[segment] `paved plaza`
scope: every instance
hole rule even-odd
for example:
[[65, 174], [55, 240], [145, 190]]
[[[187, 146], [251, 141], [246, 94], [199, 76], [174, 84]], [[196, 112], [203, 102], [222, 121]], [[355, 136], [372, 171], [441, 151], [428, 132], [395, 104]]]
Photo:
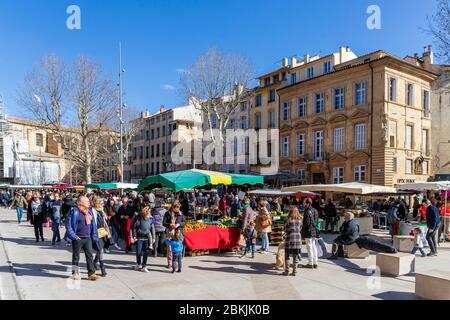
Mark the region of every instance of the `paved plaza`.
[[[71, 252], [65, 245], [64, 240], [59, 246], [51, 247], [51, 229], [45, 229], [46, 242], [35, 243], [33, 227], [25, 222], [19, 226], [15, 218], [15, 211], [0, 208], [0, 299], [47, 299], [54, 300], [83, 299], [185, 299], [212, 300], [243, 299], [417, 299], [414, 293], [414, 274], [396, 278], [386, 277], [373, 277], [367, 269], [375, 266], [375, 254], [363, 260], [350, 260], [340, 259], [335, 262], [320, 258], [318, 270], [300, 269], [296, 277], [281, 276], [281, 271], [273, 270], [277, 247], [272, 247], [269, 255], [257, 254], [255, 259], [241, 258], [231, 253], [194, 257], [185, 257], [183, 261], [183, 272], [172, 274], [165, 268], [166, 258], [149, 258], [149, 274], [131, 270], [135, 260], [134, 255], [116, 251], [105, 255], [108, 276], [96, 282], [86, 281], [86, 269], [82, 274], [83, 280], [77, 284], [70, 280]], [[450, 245], [441, 245], [439, 257], [416, 258], [416, 270], [420, 271], [436, 268], [448, 270], [450, 263]], [[386, 242], [388, 238], [387, 232], [377, 232], [373, 235]], [[329, 251], [334, 236], [323, 235]], [[306, 249], [303, 258], [302, 264], [306, 262]], [[85, 267], [83, 254], [81, 267]]]

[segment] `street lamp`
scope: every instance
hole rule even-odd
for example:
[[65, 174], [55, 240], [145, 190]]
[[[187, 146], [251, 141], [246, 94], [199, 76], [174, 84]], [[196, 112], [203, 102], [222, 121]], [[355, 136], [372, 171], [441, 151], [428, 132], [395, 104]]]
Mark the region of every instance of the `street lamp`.
[[126, 70], [122, 68], [122, 49], [121, 42], [119, 42], [119, 104], [120, 102], [118, 113], [120, 124], [120, 148], [119, 152], [120, 152], [119, 156], [120, 170], [120, 182], [123, 183], [124, 181], [124, 164], [123, 143], [123, 123], [124, 125], [123, 116], [123, 108], [124, 110], [123, 98], [122, 75], [125, 71]]

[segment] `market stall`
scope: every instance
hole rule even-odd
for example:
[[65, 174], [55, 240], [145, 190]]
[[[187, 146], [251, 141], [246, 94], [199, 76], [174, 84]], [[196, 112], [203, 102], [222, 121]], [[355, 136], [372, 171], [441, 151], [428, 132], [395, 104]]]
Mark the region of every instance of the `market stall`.
[[[322, 192], [339, 193], [353, 195], [369, 195], [377, 193], [395, 193], [397, 192], [396, 188], [377, 185], [361, 183], [359, 182], [350, 182], [352, 183], [332, 184], [302, 185], [290, 187], [282, 188], [282, 192], [303, 192], [307, 191], [314, 192]], [[345, 208], [342, 206], [336, 206], [339, 218], [337, 225], [338, 229], [344, 222], [344, 213], [348, 211], [353, 213], [360, 227], [360, 234], [365, 235], [370, 234], [373, 230], [373, 216], [364, 208], [358, 208], [355, 204], [355, 208]]]
[[[448, 196], [448, 192], [450, 189], [450, 181], [436, 181], [432, 182], [425, 182], [417, 183], [399, 184], [395, 186], [398, 190], [423, 192], [430, 191], [439, 191], [443, 193], [444, 199], [444, 208], [447, 208]], [[446, 213], [443, 215], [444, 229], [447, 225], [447, 221], [448, 217]], [[450, 236], [449, 230], [445, 230], [447, 231], [442, 233], [445, 240], [445, 236]]]
[[85, 188], [88, 189], [109, 190], [133, 190], [137, 189], [138, 185], [139, 184], [125, 183], [118, 183], [105, 182], [101, 183], [93, 183], [85, 185]]
[[187, 224], [183, 230], [184, 238], [184, 243], [187, 249], [192, 250], [225, 249], [232, 249], [238, 247], [240, 236], [240, 230], [232, 225], [230, 224], [206, 224], [201, 222], [197, 222], [193, 224]]
[[164, 173], [157, 175], [148, 177], [139, 184], [138, 189], [140, 192], [157, 188], [167, 188], [173, 191], [178, 192], [187, 189], [201, 188], [222, 185], [228, 186], [231, 185], [250, 185], [263, 184], [265, 179], [261, 176], [230, 174], [219, 172], [196, 169], [187, 170]]

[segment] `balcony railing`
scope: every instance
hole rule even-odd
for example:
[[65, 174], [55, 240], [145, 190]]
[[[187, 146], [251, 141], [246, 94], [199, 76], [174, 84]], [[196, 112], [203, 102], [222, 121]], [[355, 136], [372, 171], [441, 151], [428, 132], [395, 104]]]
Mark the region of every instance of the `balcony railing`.
[[314, 152], [316, 153], [302, 155], [304, 156], [303, 157], [307, 162], [320, 161], [325, 161], [329, 159], [328, 153], [324, 152], [319, 152], [321, 153]]

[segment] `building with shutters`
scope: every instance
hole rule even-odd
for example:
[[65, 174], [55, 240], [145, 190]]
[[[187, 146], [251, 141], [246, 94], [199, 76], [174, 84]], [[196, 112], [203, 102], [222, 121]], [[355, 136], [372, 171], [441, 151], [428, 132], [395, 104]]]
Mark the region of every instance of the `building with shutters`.
[[356, 181], [391, 186], [398, 183], [427, 181], [432, 174], [431, 133], [431, 116], [433, 107], [430, 98], [432, 84], [438, 77], [437, 73], [381, 50], [366, 55], [339, 62], [334, 55], [307, 61], [299, 67], [290, 69], [283, 83], [277, 91], [279, 102], [280, 154], [280, 172], [293, 175], [298, 178], [294, 181], [286, 179], [283, 184], [296, 184], [339, 183]]

